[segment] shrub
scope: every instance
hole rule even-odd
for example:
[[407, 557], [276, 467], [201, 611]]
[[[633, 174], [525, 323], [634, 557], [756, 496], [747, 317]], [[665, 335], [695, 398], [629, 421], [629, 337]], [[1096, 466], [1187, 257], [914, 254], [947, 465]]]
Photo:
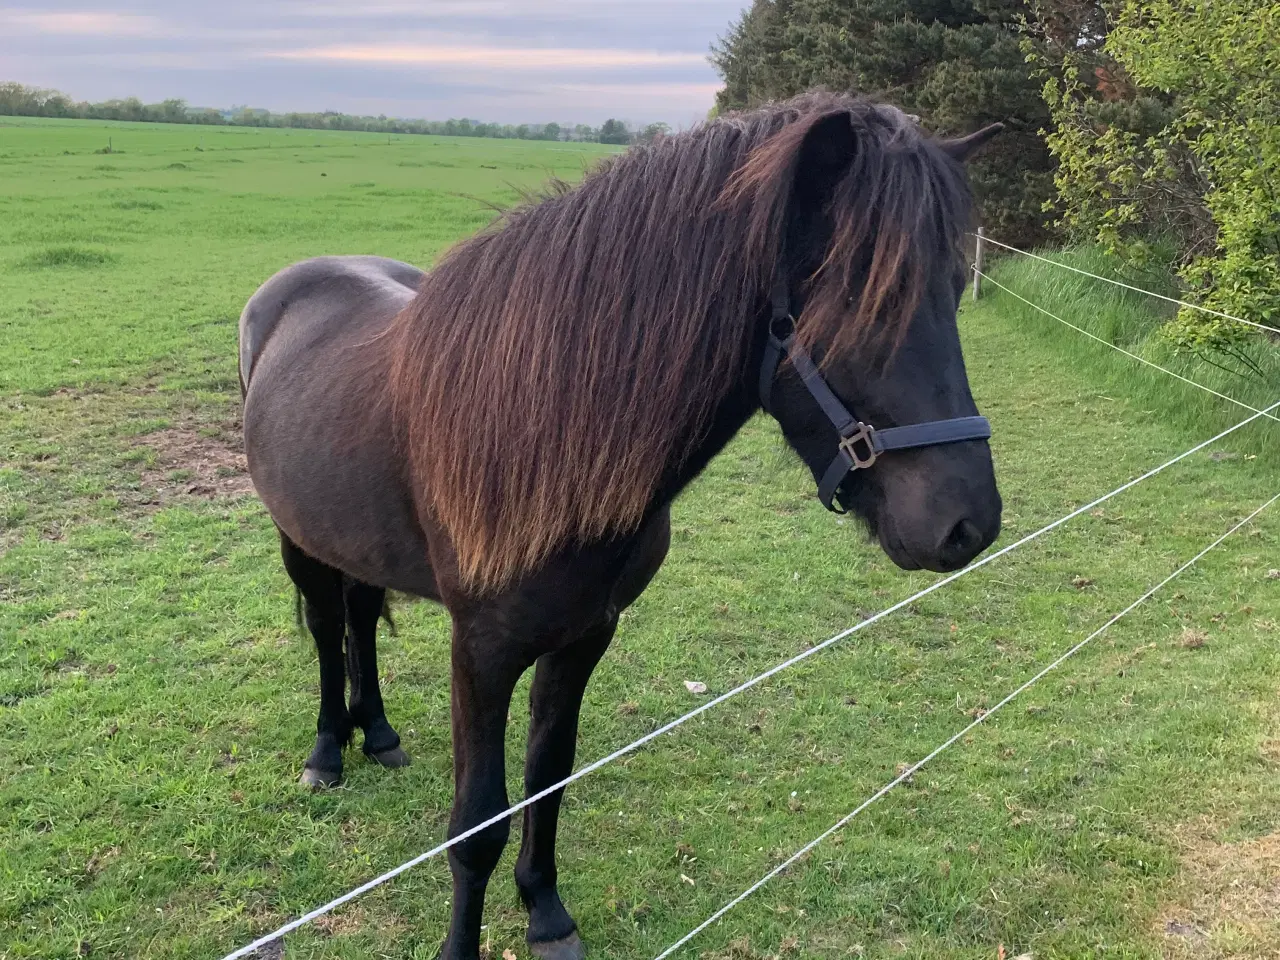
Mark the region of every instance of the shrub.
[[[1057, 54], [1039, 58], [1046, 100], [1056, 124], [1048, 143], [1059, 164], [1057, 175], [1059, 223], [1078, 238], [1095, 240], [1133, 265], [1164, 257], [1175, 267], [1191, 298], [1213, 309], [1272, 326], [1280, 326], [1280, 46], [1280, 3], [1251, 0], [1115, 0], [1104, 5], [1105, 38], [1097, 45], [1082, 43], [1083, 31], [1058, 37]], [[1244, 356], [1239, 344], [1253, 334], [1247, 326], [1186, 309], [1166, 329], [1166, 335], [1183, 350]]]

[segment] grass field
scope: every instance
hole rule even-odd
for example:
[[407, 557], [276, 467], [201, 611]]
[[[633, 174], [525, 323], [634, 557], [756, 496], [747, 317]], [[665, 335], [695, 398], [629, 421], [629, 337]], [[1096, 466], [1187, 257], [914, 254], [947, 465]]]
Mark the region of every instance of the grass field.
[[[295, 785], [314, 732], [317, 678], [310, 641], [298, 635], [271, 525], [245, 479], [239, 450], [234, 323], [245, 298], [279, 266], [318, 253], [376, 253], [423, 263], [491, 217], [480, 200], [506, 202], [550, 173], [574, 177], [601, 149], [562, 144], [0, 120], [0, 958], [214, 958], [431, 846], [443, 836], [450, 797], [446, 617], [426, 603], [401, 607], [399, 636], [380, 639], [389, 713], [415, 763], [389, 773], [351, 757], [345, 788], [311, 795]], [[1280, 955], [1280, 584], [1280, 513], [1268, 512], [1089, 648], [688, 947], [683, 956], [711, 958], [1273, 958]], [[561, 887], [594, 957], [646, 960], [1123, 607], [1278, 490], [1274, 431], [1256, 425], [574, 786], [561, 824]], [[682, 681], [702, 680], [714, 695], [929, 583], [933, 575], [901, 573], [852, 526], [820, 509], [808, 479], [765, 420], [755, 421], [676, 506], [672, 558], [624, 622], [589, 691], [578, 758], [589, 762], [695, 705]], [[999, 293], [965, 309], [961, 325], [975, 394], [993, 424], [1008, 543], [1245, 417], [1088, 343]], [[286, 940], [287, 958], [432, 958], [445, 927], [449, 872], [442, 859], [424, 865]], [[489, 892], [490, 956], [526, 956], [511, 872], [514, 842]], [[1080, 288], [1070, 308], [1092, 324], [1144, 309]], [[1057, 283], [1010, 262], [994, 274], [1034, 299], [1064, 296]], [[525, 711], [513, 709], [508, 770], [517, 797]]]

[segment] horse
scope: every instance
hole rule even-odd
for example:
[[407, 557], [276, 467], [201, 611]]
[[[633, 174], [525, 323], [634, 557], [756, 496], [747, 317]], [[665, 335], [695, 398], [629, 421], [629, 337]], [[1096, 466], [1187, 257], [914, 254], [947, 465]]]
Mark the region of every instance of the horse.
[[[255, 292], [240, 318], [239, 360], [248, 466], [257, 491], [279, 530], [284, 567], [298, 590], [320, 662], [320, 702], [315, 745], [304, 766], [303, 783], [317, 788], [340, 780], [343, 748], [359, 726], [365, 754], [390, 767], [408, 762], [379, 695], [375, 634], [388, 589], [438, 601], [451, 615], [451, 721], [455, 788], [448, 829], [454, 837], [508, 808], [502, 742], [517, 678], [534, 667], [524, 788], [532, 795], [571, 773], [584, 688], [614, 635], [620, 613], [640, 595], [667, 556], [671, 503], [748, 420], [763, 409], [779, 423], [786, 442], [811, 469], [826, 507], [853, 514], [900, 568], [948, 571], [963, 567], [997, 538], [1002, 510], [984, 420], [970, 393], [955, 317], [965, 280], [961, 242], [973, 210], [963, 162], [1001, 128], [999, 123], [952, 141], [934, 138], [897, 109], [845, 95], [818, 93], [719, 118], [609, 158], [573, 187], [558, 182], [448, 252], [430, 272], [379, 257], [324, 257], [289, 266]], [[526, 808], [515, 879], [528, 914], [527, 945], [542, 960], [581, 960], [584, 944], [558, 893], [555, 848], [561, 790]], [[448, 849], [454, 889], [443, 960], [478, 960], [485, 889], [510, 833], [505, 819]]]

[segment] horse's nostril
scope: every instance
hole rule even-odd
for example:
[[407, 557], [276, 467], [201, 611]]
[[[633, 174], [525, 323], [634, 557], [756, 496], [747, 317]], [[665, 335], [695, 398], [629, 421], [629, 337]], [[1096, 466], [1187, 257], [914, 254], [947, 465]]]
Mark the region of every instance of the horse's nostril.
[[976, 554], [982, 543], [982, 533], [975, 524], [966, 518], [959, 521], [952, 529], [942, 544], [942, 554], [949, 559], [968, 558]]

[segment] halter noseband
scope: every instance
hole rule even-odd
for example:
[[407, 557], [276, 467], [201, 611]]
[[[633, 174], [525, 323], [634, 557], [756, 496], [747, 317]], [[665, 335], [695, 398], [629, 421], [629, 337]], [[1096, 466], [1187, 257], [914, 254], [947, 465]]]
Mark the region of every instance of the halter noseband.
[[769, 412], [773, 384], [783, 356], [787, 356], [809, 392], [835, 428], [840, 438], [837, 453], [819, 481], [818, 492], [820, 500], [827, 509], [839, 513], [846, 512], [835, 504], [835, 493], [849, 473], [873, 466], [880, 454], [890, 451], [917, 448], [992, 437], [990, 422], [983, 416], [952, 418], [878, 430], [854, 417], [829, 387], [806, 350], [797, 343], [785, 279], [775, 281], [772, 298], [772, 312], [759, 380], [759, 392], [763, 408]]

